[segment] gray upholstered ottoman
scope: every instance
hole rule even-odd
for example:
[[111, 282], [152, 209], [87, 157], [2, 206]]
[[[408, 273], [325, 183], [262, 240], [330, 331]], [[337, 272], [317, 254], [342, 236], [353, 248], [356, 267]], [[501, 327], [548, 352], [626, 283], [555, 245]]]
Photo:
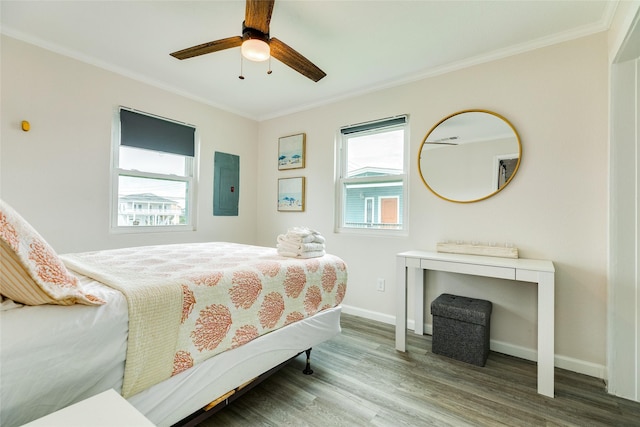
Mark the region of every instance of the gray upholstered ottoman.
[[431, 303], [431, 313], [433, 317], [432, 352], [479, 366], [485, 366], [489, 351], [490, 327], [490, 318], [493, 304], [489, 301], [448, 294], [442, 294]]

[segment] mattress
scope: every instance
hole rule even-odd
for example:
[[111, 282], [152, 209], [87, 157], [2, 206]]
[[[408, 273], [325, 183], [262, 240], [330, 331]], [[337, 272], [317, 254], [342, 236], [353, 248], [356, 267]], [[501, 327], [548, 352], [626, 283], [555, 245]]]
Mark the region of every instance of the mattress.
[[[78, 275], [85, 289], [108, 302], [98, 307], [81, 305], [65, 306], [46, 305], [40, 306], [21, 306], [0, 312], [0, 424], [4, 427], [18, 426], [109, 389], [121, 392], [127, 346], [128, 324], [128, 307], [125, 297], [118, 291], [86, 277]], [[160, 426], [169, 426], [196, 411], [221, 395], [294, 356], [299, 352], [331, 338], [340, 332], [339, 322], [341, 310], [340, 305], [262, 336], [242, 346], [222, 353], [129, 398], [129, 402], [154, 423]]]

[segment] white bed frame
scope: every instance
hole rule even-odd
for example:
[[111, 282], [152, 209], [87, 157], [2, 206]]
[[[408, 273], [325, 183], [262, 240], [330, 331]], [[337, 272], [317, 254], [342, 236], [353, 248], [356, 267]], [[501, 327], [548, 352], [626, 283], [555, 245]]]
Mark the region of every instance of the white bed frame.
[[[203, 409], [220, 398], [240, 391], [243, 386], [306, 350], [327, 340], [340, 333], [340, 322], [341, 306], [320, 312], [309, 318], [299, 321], [260, 337], [242, 346], [220, 354], [138, 394], [126, 399], [156, 425], [160, 426], [171, 426]], [[201, 421], [201, 417], [196, 420], [189, 419], [179, 425], [191, 425]]]

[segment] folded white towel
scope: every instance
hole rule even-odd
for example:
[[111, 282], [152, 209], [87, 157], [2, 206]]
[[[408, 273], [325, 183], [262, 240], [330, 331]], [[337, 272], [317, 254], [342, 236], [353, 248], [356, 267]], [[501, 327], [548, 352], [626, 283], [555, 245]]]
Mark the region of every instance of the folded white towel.
[[294, 243], [287, 241], [282, 241], [277, 244], [277, 248], [280, 249], [291, 252], [299, 252], [297, 253], [306, 252], [310, 252], [322, 250], [325, 250], [325, 245], [322, 243]]
[[278, 249], [278, 253], [279, 255], [285, 257], [300, 258], [304, 259], [308, 258], [321, 257], [325, 255], [325, 251], [321, 251], [303, 252], [299, 253], [295, 252], [291, 252]]
[[286, 234], [282, 234], [278, 236], [278, 241], [283, 240], [288, 240], [293, 242], [308, 243], [314, 242], [317, 243], [325, 243], [325, 238], [321, 234], [314, 230], [306, 229], [293, 228], [288, 230]]
[[314, 230], [307, 227], [294, 227], [288, 229], [287, 234], [293, 236], [298, 236], [302, 237], [310, 235], [319, 234], [318, 232]]
[[287, 233], [286, 235], [279, 235], [278, 237], [278, 241], [288, 241], [294, 243], [310, 243], [314, 241], [315, 239], [315, 235], [310, 234], [310, 235], [303, 236], [297, 235], [291, 235]]
[[278, 242], [276, 248], [294, 252], [298, 250], [300, 244], [296, 242], [291, 242], [284, 240], [286, 241], [280, 241]]
[[322, 237], [320, 233], [315, 230], [305, 227], [292, 227], [294, 228], [289, 228], [285, 236], [291, 240], [307, 243], [314, 242], [318, 237]]
[[299, 249], [299, 251], [306, 252], [322, 251], [326, 249], [324, 243], [317, 243], [313, 242], [311, 243], [304, 243], [300, 244]]
[[294, 235], [294, 236], [287, 235], [287, 239], [290, 241], [301, 243], [310, 243], [314, 241], [316, 236], [312, 235], [308, 235], [300, 237]]

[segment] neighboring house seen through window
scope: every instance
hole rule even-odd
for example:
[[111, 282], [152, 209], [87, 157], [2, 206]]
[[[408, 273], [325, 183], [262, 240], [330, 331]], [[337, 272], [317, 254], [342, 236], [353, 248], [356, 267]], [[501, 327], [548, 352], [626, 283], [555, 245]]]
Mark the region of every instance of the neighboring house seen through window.
[[112, 229], [138, 231], [142, 230], [193, 229], [194, 225], [193, 213], [194, 199], [195, 127], [127, 109], [119, 108], [115, 123], [113, 159]]
[[395, 233], [406, 231], [406, 212], [405, 205], [407, 189], [406, 154], [408, 143], [407, 116], [399, 116], [377, 121], [345, 127], [340, 130], [338, 157], [337, 220], [337, 231], [375, 230]]

